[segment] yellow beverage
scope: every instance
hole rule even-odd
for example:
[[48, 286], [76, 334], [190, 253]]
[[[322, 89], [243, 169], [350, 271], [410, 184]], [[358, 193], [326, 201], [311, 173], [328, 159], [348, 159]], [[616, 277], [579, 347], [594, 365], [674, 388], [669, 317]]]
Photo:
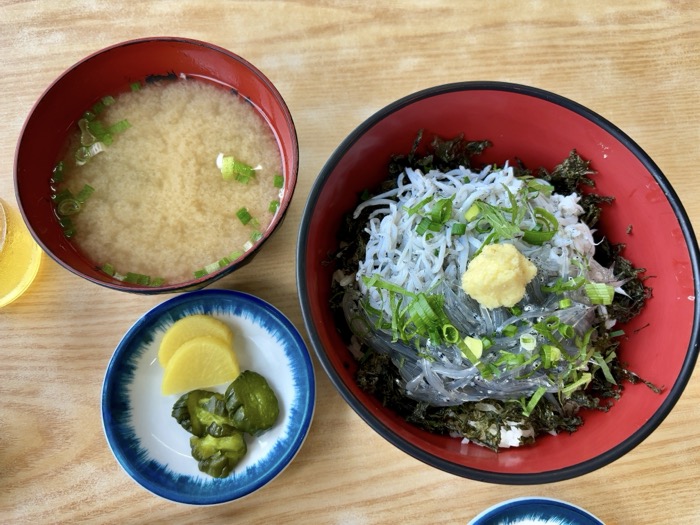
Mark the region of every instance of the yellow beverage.
[[41, 258], [41, 249], [34, 240], [23, 221], [18, 211], [12, 208], [0, 198], [0, 307], [7, 305], [19, 297], [29, 286], [37, 274]]

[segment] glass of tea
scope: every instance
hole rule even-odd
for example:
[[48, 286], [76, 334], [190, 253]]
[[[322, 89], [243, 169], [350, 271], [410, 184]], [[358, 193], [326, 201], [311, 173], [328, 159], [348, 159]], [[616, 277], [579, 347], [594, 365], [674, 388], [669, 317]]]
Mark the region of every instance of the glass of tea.
[[0, 307], [7, 305], [22, 295], [33, 281], [38, 271], [41, 259], [41, 249], [32, 237], [18, 211], [10, 206], [7, 202], [0, 198]]

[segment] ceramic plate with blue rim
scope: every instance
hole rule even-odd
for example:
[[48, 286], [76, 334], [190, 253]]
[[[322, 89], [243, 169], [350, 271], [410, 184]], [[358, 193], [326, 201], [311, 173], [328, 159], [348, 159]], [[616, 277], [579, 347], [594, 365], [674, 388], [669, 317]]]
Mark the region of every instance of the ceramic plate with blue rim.
[[[183, 294], [170, 299], [150, 310], [129, 329], [117, 347], [108, 365], [102, 391], [102, 415], [104, 432], [111, 450], [122, 467], [137, 483], [158, 496], [180, 503], [195, 505], [219, 504], [243, 497], [264, 486], [282, 472], [299, 451], [309, 430], [315, 406], [315, 378], [312, 363], [303, 339], [291, 322], [278, 310], [263, 300], [242, 292], [207, 289]], [[196, 461], [192, 458], [189, 443], [190, 435], [171, 416], [172, 406], [179, 396], [163, 396], [160, 390], [164, 371], [157, 359], [158, 347], [165, 331], [178, 319], [192, 314], [209, 314], [229, 324], [234, 333], [234, 346], [242, 370], [250, 369], [263, 375], [277, 395], [280, 405], [280, 417], [271, 429], [257, 437], [246, 436], [248, 452], [228, 478], [216, 479], [200, 472]], [[210, 390], [225, 391], [225, 385]]]
[[542, 497], [523, 497], [509, 500], [499, 503], [487, 509], [470, 521], [467, 525], [604, 525], [603, 522], [587, 511], [573, 504], [560, 500]]

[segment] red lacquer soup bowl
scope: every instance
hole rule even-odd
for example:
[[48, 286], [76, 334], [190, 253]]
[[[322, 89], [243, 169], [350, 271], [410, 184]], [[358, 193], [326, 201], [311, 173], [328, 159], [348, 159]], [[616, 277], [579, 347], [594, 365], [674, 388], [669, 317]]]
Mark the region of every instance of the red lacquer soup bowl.
[[[513, 484], [539, 484], [572, 478], [598, 469], [628, 453], [654, 431], [677, 402], [692, 373], [698, 355], [698, 247], [687, 216], [674, 190], [654, 162], [622, 131], [597, 114], [568, 99], [535, 88], [499, 82], [466, 82], [435, 87], [410, 95], [377, 112], [349, 135], [326, 162], [311, 191], [301, 221], [297, 258], [298, 291], [309, 338], [322, 366], [341, 395], [369, 426], [401, 450], [430, 465], [464, 477], [487, 482]], [[541, 436], [534, 445], [493, 451], [459, 439], [428, 433], [408, 423], [358, 387], [354, 378], [358, 365], [341, 338], [330, 306], [333, 258], [338, 249], [338, 233], [343, 216], [357, 206], [359, 194], [386, 179], [389, 156], [407, 153], [421, 128], [425, 134], [451, 138], [461, 133], [470, 140], [489, 139], [493, 145], [481, 158], [486, 163], [520, 159], [527, 167], [555, 167], [574, 149], [591, 162], [597, 193], [614, 196], [614, 203], [605, 207], [599, 227], [613, 243], [625, 243], [624, 256], [646, 271], [646, 282], [654, 291], [640, 315], [624, 327], [626, 335], [620, 346], [620, 358], [632, 371], [664, 389], [659, 395], [643, 384], [628, 384], [609, 412], [583, 410], [584, 424], [574, 433]]]
[[[266, 241], [281, 225], [293, 196], [297, 180], [299, 157], [296, 129], [289, 110], [280, 93], [269, 79], [251, 63], [234, 53], [209, 43], [179, 37], [151, 37], [123, 42], [103, 49], [85, 58], [68, 69], [50, 85], [38, 100], [28, 116], [18, 142], [15, 159], [15, 181], [17, 197], [21, 211], [30, 231], [41, 247], [62, 266], [87, 280], [117, 290], [140, 293], [159, 293], [201, 288], [251, 262]], [[77, 130], [77, 123], [87, 109], [107, 95], [115, 96], [131, 89], [133, 84], [182, 77], [218, 85], [252, 106], [266, 122], [275, 138], [281, 155], [283, 183], [280, 193], [279, 205], [271, 223], [257, 240], [243, 253], [198, 277], [193, 274], [192, 280], [152, 286], [117, 279], [101, 270], [101, 265], [89, 259], [67, 240], [51, 201], [51, 181], [53, 168], [60, 159], [68, 137]], [[226, 239], [222, 239], [222, 253], [228, 253]]]

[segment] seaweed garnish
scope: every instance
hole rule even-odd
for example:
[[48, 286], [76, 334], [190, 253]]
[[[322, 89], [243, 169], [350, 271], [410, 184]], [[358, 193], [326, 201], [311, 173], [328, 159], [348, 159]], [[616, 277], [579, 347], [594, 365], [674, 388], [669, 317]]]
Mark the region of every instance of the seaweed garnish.
[[538, 171], [539, 177], [551, 183], [554, 187], [556, 192], [565, 195], [580, 191], [583, 186], [595, 186], [594, 182], [590, 176], [596, 173], [590, 167], [590, 161], [585, 160], [578, 155], [577, 151], [572, 149], [566, 159], [559, 164], [550, 172], [545, 167], [540, 167]]
[[452, 139], [444, 139], [435, 135], [427, 147], [425, 154], [419, 154], [420, 146], [423, 139], [424, 130], [420, 129], [408, 154], [404, 155], [398, 154], [392, 156], [389, 164], [388, 171], [390, 178], [395, 178], [407, 168], [419, 170], [426, 173], [432, 170], [448, 171], [458, 166], [468, 168], [472, 167], [473, 158], [479, 155], [492, 144], [488, 140], [474, 141], [465, 140], [464, 135], [460, 134]]
[[596, 172], [590, 168], [590, 161], [582, 159], [576, 150], [572, 149], [566, 159], [559, 164], [550, 172], [541, 166], [538, 171], [538, 176], [553, 185], [555, 192], [564, 195], [568, 195], [572, 193], [577, 193], [581, 196], [579, 203], [584, 210], [581, 218], [591, 229], [597, 223], [602, 212], [601, 204], [608, 204], [614, 201], [614, 197], [601, 195], [588, 191], [583, 191], [585, 187], [592, 188], [596, 185], [591, 177]]
[[618, 279], [623, 281], [622, 288], [624, 294], [615, 294], [612, 304], [608, 306], [608, 312], [612, 318], [623, 324], [629, 321], [640, 313], [646, 302], [652, 295], [652, 288], [645, 284], [646, 279], [642, 276], [647, 271], [643, 268], [637, 268], [627, 259], [622, 255], [625, 245], [621, 243], [612, 243], [606, 238], [598, 239], [598, 245], [596, 249], [596, 260], [604, 266], [613, 268]]

